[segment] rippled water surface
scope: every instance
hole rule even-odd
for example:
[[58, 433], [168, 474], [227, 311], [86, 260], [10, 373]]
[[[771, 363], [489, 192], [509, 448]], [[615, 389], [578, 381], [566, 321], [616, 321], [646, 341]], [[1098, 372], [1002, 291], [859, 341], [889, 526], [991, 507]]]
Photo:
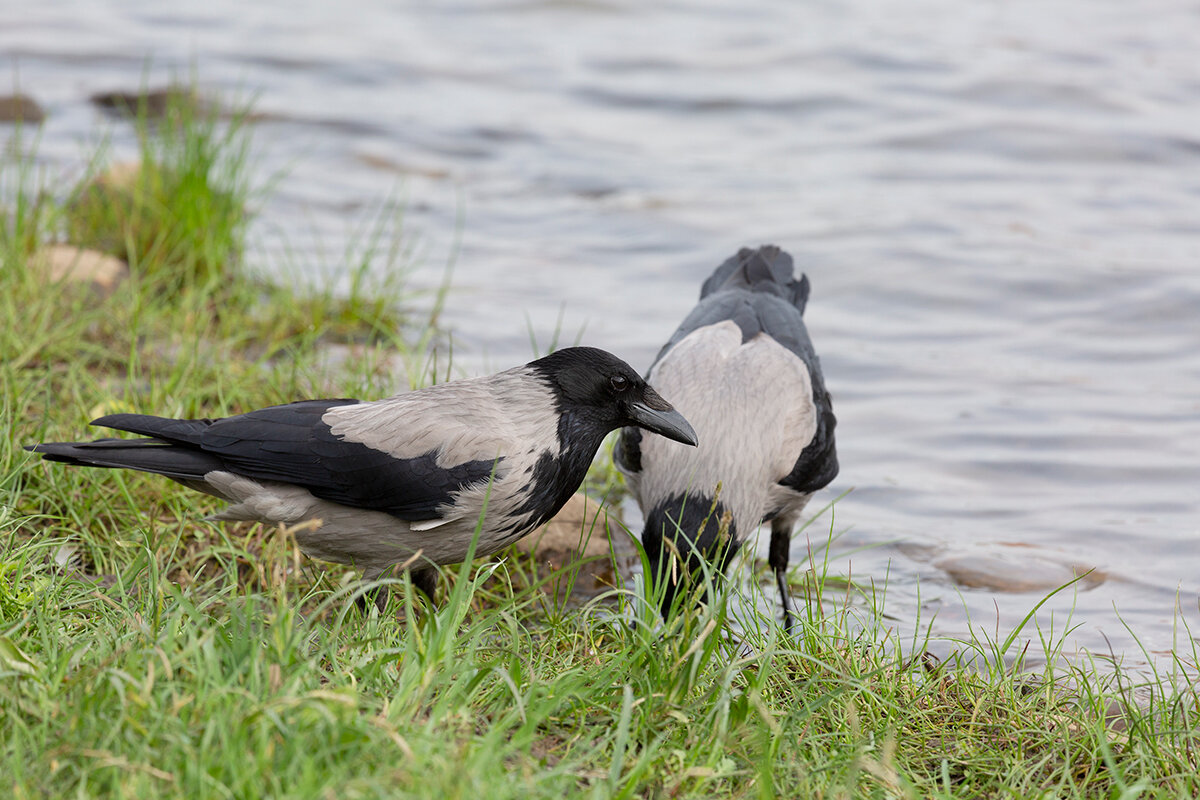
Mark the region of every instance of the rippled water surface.
[[1185, 0], [989, 2], [851, 0], [749, 3], [525, 2], [163, 3], [1, 2], [0, 67], [49, 110], [40, 153], [49, 164], [76, 165], [100, 130], [112, 130], [115, 151], [129, 148], [127, 127], [102, 118], [86, 97], [195, 71], [204, 86], [256, 94], [261, 175], [287, 170], [253, 230], [266, 264], [286, 245], [301, 263], [339, 262], [345, 242], [375, 204], [400, 186], [424, 262], [412, 280], [433, 287], [461, 237], [447, 319], [457, 335], [456, 362], [473, 373], [528, 360], [530, 331], [545, 346], [557, 325], [644, 368], [696, 298], [702, 278], [741, 245], [775, 242], [790, 250], [814, 286], [807, 317], [836, 405], [842, 474], [826, 496], [854, 487], [836, 509], [841, 551], [862, 548], [834, 567], [888, 586], [887, 611], [907, 631], [919, 606], [938, 634], [959, 635], [968, 620], [1003, 634], [1075, 568], [1096, 571], [1045, 606], [1038, 619], [1060, 631], [1073, 609], [1071, 646], [1143, 660], [1125, 625], [1156, 655], [1172, 647], [1178, 610], [1200, 632], [1200, 125], [1200, 9]]

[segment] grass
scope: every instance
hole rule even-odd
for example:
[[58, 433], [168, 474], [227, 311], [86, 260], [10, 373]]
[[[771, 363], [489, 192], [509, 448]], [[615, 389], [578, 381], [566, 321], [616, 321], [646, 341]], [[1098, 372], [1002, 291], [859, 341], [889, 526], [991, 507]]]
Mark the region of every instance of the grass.
[[232, 272], [241, 260], [246, 220], [245, 202], [249, 195], [247, 162], [250, 142], [243, 111], [234, 111], [231, 121], [223, 121], [219, 109], [201, 107], [194, 93], [176, 92], [167, 100], [162, 116], [151, 120], [144, 109], [133, 117], [139, 154], [137, 164], [113, 166], [76, 185], [70, 195], [64, 224], [71, 243], [116, 255], [142, 274], [153, 275], [164, 291], [174, 291], [189, 283], [214, 285]]
[[[525, 560], [512, 556], [448, 571], [438, 609], [413, 608], [411, 587], [400, 585], [386, 614], [360, 614], [352, 598], [362, 589], [352, 572], [303, 559], [287, 531], [203, 523], [200, 517], [220, 504], [160, 478], [44, 465], [19, 448], [26, 442], [81, 438], [91, 417], [121, 408], [182, 415], [220, 415], [307, 395], [383, 396], [399, 382], [429, 379], [428, 333], [392, 316], [407, 298], [396, 282], [356, 299], [265, 284], [247, 277], [236, 260], [221, 260], [219, 278], [179, 279], [175, 267], [140, 268], [107, 299], [73, 284], [48, 285], [24, 267], [33, 248], [62, 231], [71, 204], [45, 191], [26, 161], [6, 167], [8, 213], [0, 244], [0, 459], [0, 784], [12, 797], [746, 797], [893, 798], [1194, 797], [1197, 793], [1197, 695], [1189, 690], [1152, 694], [1102, 665], [1055, 660], [1033, 675], [1012, 664], [1030, 630], [992, 641], [982, 634], [960, 644], [961, 659], [938, 662], [924, 655], [925, 641], [888, 622], [871, 588], [829, 575], [819, 559], [798, 568], [806, 602], [793, 637], [754, 610], [770, 603], [728, 603], [728, 592], [664, 625], [635, 586], [578, 609], [548, 604]], [[240, 242], [215, 225], [204, 252], [240, 252]], [[213, 184], [244, 209], [244, 180]], [[614, 491], [620, 480], [602, 468], [594, 484]], [[354, 343], [339, 360], [327, 357], [332, 340]], [[1050, 635], [1041, 646], [1052, 654], [1062, 638]]]
[[[660, 627], [651, 606], [623, 593], [624, 614], [593, 609], [546, 615], [530, 592], [516, 592], [504, 572], [512, 562], [457, 572], [443, 606], [407, 624], [389, 614], [361, 616], [348, 601], [354, 589], [316, 577], [282, 534], [260, 544], [213, 530], [203, 550], [126, 526], [128, 556], [109, 586], [65, 577], [48, 566], [59, 541], [31, 540], [9, 552], [21, 584], [33, 587], [18, 617], [6, 617], [0, 655], [6, 674], [0, 692], [6, 734], [4, 767], [16, 797], [60, 795], [286, 797], [427, 796], [552, 797], [556, 796], [905, 797], [1192, 797], [1198, 787], [1192, 752], [1194, 709], [1136, 710], [1136, 722], [1121, 734], [1104, 726], [1108, 694], [999, 670], [956, 669], [898, 656], [871, 614], [811, 613], [790, 640], [768, 619], [735, 617], [723, 601]], [[171, 573], [204, 564], [203, 576], [181, 587]]]

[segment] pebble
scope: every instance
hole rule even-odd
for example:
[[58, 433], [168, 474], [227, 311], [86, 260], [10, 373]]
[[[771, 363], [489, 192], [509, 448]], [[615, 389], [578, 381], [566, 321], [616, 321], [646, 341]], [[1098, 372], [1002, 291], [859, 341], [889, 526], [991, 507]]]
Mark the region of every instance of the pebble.
[[41, 272], [48, 282], [68, 281], [73, 282], [90, 282], [96, 291], [104, 295], [110, 294], [128, 274], [128, 268], [124, 261], [105, 253], [63, 244], [45, 246], [36, 251], [29, 261], [30, 268]]

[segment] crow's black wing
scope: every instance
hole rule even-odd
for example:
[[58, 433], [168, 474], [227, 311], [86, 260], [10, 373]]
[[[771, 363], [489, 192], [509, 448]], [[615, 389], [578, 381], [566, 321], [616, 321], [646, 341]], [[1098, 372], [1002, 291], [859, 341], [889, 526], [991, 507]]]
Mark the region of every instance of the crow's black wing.
[[[301, 486], [320, 498], [350, 506], [389, 513], [409, 521], [438, 519], [437, 507], [451, 502], [453, 493], [469, 485], [490, 479], [495, 461], [471, 461], [446, 467], [437, 465], [437, 449], [411, 458], [398, 458], [370, 446], [336, 437], [321, 417], [331, 408], [359, 402], [357, 400], [309, 400], [264, 408], [241, 415], [215, 420], [175, 420], [138, 415], [113, 415], [93, 423], [166, 440], [193, 462], [200, 453], [220, 464], [205, 460], [204, 465], [261, 480], [279, 481]], [[123, 463], [115, 466], [145, 468]]]
[[834, 432], [836, 425], [836, 420], [828, 393], [822, 387], [819, 391], [814, 389], [817, 417], [817, 427], [812, 438], [802, 451], [789, 474], [780, 480], [780, 484], [802, 493], [811, 493], [823, 488], [833, 481], [839, 471]]

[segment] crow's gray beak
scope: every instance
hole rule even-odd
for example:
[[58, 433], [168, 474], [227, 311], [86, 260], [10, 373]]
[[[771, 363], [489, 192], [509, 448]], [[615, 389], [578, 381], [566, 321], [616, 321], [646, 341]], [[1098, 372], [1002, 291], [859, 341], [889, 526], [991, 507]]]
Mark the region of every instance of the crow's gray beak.
[[694, 430], [685, 418], [659, 395], [647, 386], [642, 400], [629, 404], [629, 418], [638, 426], [678, 442], [693, 446], [697, 445], [697, 438]]

